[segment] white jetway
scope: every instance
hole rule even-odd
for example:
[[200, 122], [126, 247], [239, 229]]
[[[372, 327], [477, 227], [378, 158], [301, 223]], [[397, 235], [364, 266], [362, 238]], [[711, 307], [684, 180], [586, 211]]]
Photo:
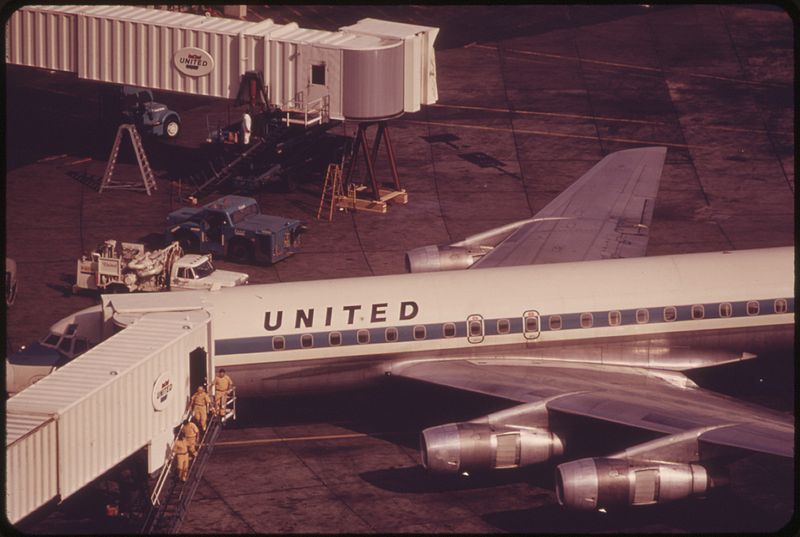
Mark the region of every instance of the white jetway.
[[25, 6], [14, 12], [6, 24], [6, 63], [75, 73], [83, 79], [201, 95], [233, 99], [237, 97], [241, 77], [248, 71], [261, 72], [270, 103], [285, 111], [324, 107], [324, 115], [332, 119], [381, 120], [420, 110], [420, 105], [434, 103], [438, 99], [433, 44], [438, 32], [437, 28], [368, 19], [334, 32], [299, 28], [296, 23], [280, 25], [268, 19], [258, 23], [126, 6]]
[[149, 472], [153, 472], [165, 462], [176, 427], [185, 415], [193, 387], [213, 375], [213, 349], [210, 331], [210, 314], [204, 310], [196, 309], [190, 311], [153, 313], [142, 316], [125, 329], [7, 401], [6, 426], [6, 516], [14, 524], [52, 499], [62, 501], [143, 447], [148, 447]]

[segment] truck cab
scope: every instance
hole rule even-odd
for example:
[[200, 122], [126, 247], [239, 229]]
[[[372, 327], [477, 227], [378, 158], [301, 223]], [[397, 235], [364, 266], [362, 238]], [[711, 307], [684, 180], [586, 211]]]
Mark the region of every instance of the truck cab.
[[178, 113], [168, 108], [165, 104], [154, 101], [152, 92], [148, 89], [129, 86], [123, 86], [121, 90], [122, 108], [124, 121], [135, 124], [142, 133], [168, 138], [176, 138], [179, 134], [181, 121]]
[[209, 252], [227, 257], [236, 261], [254, 261], [271, 264], [286, 258], [299, 251], [300, 235], [308, 228], [303, 221], [262, 214], [255, 199], [236, 195], [229, 195], [198, 208], [187, 207], [176, 210], [168, 215], [167, 220], [169, 226], [166, 232], [166, 241], [178, 241], [185, 251]]
[[176, 261], [172, 271], [172, 276], [170, 283], [170, 290], [193, 290], [204, 289], [217, 290], [221, 288], [247, 284], [249, 278], [248, 274], [244, 273], [215, 269], [209, 255], [187, 254]]

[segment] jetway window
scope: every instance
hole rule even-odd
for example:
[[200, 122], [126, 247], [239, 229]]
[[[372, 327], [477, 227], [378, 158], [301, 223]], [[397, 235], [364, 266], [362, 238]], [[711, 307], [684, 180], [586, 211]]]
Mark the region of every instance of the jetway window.
[[618, 311], [609, 311], [608, 316], [608, 321], [610, 326], [616, 326], [620, 325], [621, 321], [621, 313]]
[[369, 343], [370, 339], [369, 331], [364, 329], [362, 329], [357, 331], [357, 342], [360, 344], [364, 344]]
[[730, 303], [721, 303], [719, 306], [719, 313], [720, 317], [731, 317], [732, 315], [732, 307]]
[[560, 315], [551, 315], [549, 318], [549, 326], [550, 330], [560, 330], [562, 327], [562, 319]]
[[283, 336], [274, 336], [272, 340], [272, 344], [273, 350], [277, 351], [282, 350], [285, 348], [285, 340]]
[[313, 346], [313, 335], [311, 334], [303, 334], [301, 337], [301, 347], [306, 348], [314, 347]]
[[580, 326], [583, 328], [591, 328], [593, 325], [593, 315], [590, 313], [582, 313], [580, 317]]
[[331, 332], [329, 335], [329, 342], [330, 346], [337, 346], [341, 345], [342, 341], [342, 337], [340, 332]]
[[394, 342], [398, 340], [398, 332], [397, 328], [391, 327], [390, 327], [386, 329], [385, 334], [385, 340], [388, 342]]
[[423, 325], [415, 325], [413, 331], [413, 336], [415, 340], [422, 340], [426, 338], [426, 327]]
[[664, 307], [663, 315], [664, 321], [669, 322], [675, 321], [677, 318], [677, 311], [675, 307], [671, 306]]
[[445, 323], [443, 326], [443, 334], [445, 338], [451, 338], [455, 336], [456, 334], [456, 327], [454, 323]]
[[704, 316], [704, 307], [705, 306], [696, 304], [692, 306], [691, 311], [691, 315], [692, 319], [702, 319]]
[[636, 321], [637, 323], [642, 324], [647, 323], [649, 320], [649, 310], [645, 309], [637, 309], [636, 314]]
[[747, 310], [747, 315], [758, 315], [760, 310], [759, 303], [758, 301], [748, 301], [747, 303], [746, 312]]
[[777, 313], [787, 313], [788, 309], [787, 302], [785, 299], [777, 299], [774, 303], [774, 312]]
[[507, 319], [499, 319], [497, 322], [497, 334], [508, 334], [510, 331], [510, 321]]
[[325, 64], [324, 63], [320, 64], [311, 66], [311, 83], [315, 85], [325, 85]]

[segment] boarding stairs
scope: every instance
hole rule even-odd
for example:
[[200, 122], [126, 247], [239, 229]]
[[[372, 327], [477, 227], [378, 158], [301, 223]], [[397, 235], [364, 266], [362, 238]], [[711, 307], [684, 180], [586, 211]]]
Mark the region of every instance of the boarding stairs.
[[[236, 417], [236, 395], [234, 390], [228, 399], [223, 417], [215, 415], [210, 417], [205, 434], [201, 435], [196, 457], [190, 461], [188, 480], [182, 483], [178, 477], [176, 460], [171, 454], [172, 445], [178, 437], [177, 433], [170, 448], [170, 456], [164, 465], [151, 495], [151, 507], [140, 532], [142, 534], [169, 534], [176, 533], [184, 519], [189, 505], [202, 479], [203, 473], [213, 451], [215, 443], [223, 425]], [[189, 418], [190, 410], [185, 417]]]
[[[105, 171], [100, 184], [99, 192], [101, 193], [106, 189], [135, 190], [139, 191], [144, 190], [150, 196], [152, 191], [157, 189], [152, 169], [150, 165], [142, 144], [141, 138], [134, 124], [123, 124], [118, 127], [116, 136]], [[140, 170], [143, 183], [141, 185], [135, 182], [120, 182], [112, 183], [113, 174], [119, 155], [120, 145], [125, 131], [128, 132]]]

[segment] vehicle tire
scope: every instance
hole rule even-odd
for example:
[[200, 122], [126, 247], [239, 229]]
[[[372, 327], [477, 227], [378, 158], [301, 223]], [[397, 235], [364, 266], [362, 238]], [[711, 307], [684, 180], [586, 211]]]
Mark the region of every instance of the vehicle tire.
[[231, 242], [228, 248], [228, 258], [233, 261], [238, 262], [247, 262], [252, 260], [253, 254], [252, 247], [250, 243], [242, 239], [238, 239]]
[[128, 287], [122, 284], [111, 284], [107, 289], [108, 294], [121, 294], [128, 293], [129, 291]]
[[178, 119], [174, 116], [170, 116], [165, 122], [163, 128], [163, 135], [165, 138], [172, 139], [177, 138], [180, 132], [180, 123]]

